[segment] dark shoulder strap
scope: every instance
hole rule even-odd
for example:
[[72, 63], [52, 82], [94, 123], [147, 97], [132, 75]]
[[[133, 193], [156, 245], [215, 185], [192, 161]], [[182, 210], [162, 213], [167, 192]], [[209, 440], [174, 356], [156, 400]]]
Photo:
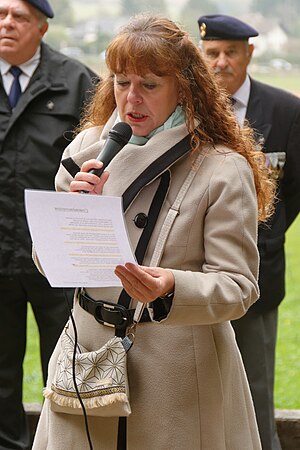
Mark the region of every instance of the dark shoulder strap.
[[[125, 211], [142, 188], [157, 177], [163, 172], [160, 183], [157, 190], [150, 207], [148, 217], [148, 224], [144, 229], [136, 248], [135, 255], [139, 264], [142, 263], [145, 253], [162, 206], [169, 188], [170, 178], [170, 173], [167, 169], [173, 164], [190, 151], [190, 134], [157, 159], [141, 173], [139, 177], [130, 185], [123, 195], [123, 207]], [[118, 300], [118, 303], [127, 308], [129, 308], [131, 298], [123, 288]]]
[[[160, 183], [151, 204], [148, 215], [148, 220], [147, 224], [142, 233], [139, 240], [135, 251], [135, 255], [138, 263], [141, 264], [143, 261], [144, 256], [154, 228], [160, 211], [163, 204], [168, 191], [170, 180], [170, 172], [166, 171], [161, 177]], [[129, 308], [131, 298], [123, 288], [118, 300], [118, 303], [127, 308]], [[124, 330], [121, 331], [121, 335]]]
[[126, 190], [123, 195], [123, 206], [125, 211], [136, 196], [143, 187], [152, 181], [156, 178], [179, 159], [189, 152], [191, 148], [190, 143], [190, 135], [187, 136], [150, 164], [133, 182]]

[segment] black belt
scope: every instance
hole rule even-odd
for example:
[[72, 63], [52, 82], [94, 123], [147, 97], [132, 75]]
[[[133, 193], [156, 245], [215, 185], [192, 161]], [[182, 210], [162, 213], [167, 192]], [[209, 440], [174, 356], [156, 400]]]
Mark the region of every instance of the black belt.
[[[79, 305], [86, 311], [92, 315], [99, 323], [110, 326], [113, 326], [117, 328], [125, 328], [133, 324], [133, 318], [135, 309], [128, 309], [121, 305], [107, 301], [99, 300], [95, 300], [88, 296], [85, 291], [80, 291], [78, 295]], [[149, 322], [151, 321], [148, 310], [146, 307], [143, 312], [142, 316], [139, 322]]]

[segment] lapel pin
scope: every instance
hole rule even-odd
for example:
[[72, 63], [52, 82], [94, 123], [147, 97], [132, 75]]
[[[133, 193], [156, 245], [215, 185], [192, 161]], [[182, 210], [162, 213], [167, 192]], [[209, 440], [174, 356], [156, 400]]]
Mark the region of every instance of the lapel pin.
[[54, 102], [51, 100], [49, 100], [46, 106], [47, 106], [47, 109], [51, 111], [52, 110], [54, 109]]

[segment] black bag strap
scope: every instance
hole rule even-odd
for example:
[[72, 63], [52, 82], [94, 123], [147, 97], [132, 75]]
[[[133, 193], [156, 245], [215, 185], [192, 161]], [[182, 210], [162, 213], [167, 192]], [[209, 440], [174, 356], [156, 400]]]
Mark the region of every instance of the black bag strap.
[[132, 183], [126, 190], [123, 195], [123, 206], [125, 212], [128, 207], [143, 187], [148, 184], [164, 172], [177, 161], [182, 157], [186, 155], [191, 149], [190, 143], [191, 137], [188, 135], [180, 141], [171, 148], [166, 152], [151, 163]]
[[[148, 222], [141, 235], [136, 248], [135, 253], [136, 258], [139, 264], [141, 264], [143, 260], [146, 250], [154, 228], [159, 214], [169, 188], [170, 178], [170, 173], [171, 172], [167, 171], [162, 174], [160, 183], [151, 204], [148, 215]], [[129, 309], [131, 298], [123, 288], [117, 303]], [[127, 329], [120, 329], [116, 328], [116, 336], [124, 337]]]
[[[135, 255], [139, 264], [143, 263], [143, 259], [155, 225], [169, 187], [170, 179], [170, 174], [167, 169], [182, 157], [186, 155], [191, 150], [190, 141], [190, 135], [187, 136], [150, 164], [136, 179], [126, 190], [123, 195], [123, 208], [124, 213], [143, 187], [151, 182], [161, 174], [161, 181], [153, 200], [149, 210], [148, 223], [143, 232], [136, 247]], [[131, 299], [123, 288], [117, 302], [128, 309], [129, 307]]]

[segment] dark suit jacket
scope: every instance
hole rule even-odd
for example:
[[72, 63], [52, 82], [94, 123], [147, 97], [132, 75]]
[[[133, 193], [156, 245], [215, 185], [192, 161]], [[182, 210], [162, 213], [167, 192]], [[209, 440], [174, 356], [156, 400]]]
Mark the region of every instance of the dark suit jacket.
[[84, 105], [90, 96], [94, 88], [93, 79], [97, 80], [97, 75], [81, 63], [70, 58], [56, 51], [42, 42], [40, 63], [33, 75], [27, 88], [20, 98], [16, 108], [12, 111], [0, 77], [0, 274], [6, 276], [16, 275], [21, 273], [31, 274], [36, 272], [31, 255], [32, 242], [27, 225], [24, 208], [24, 188], [54, 190], [54, 177], [58, 169], [63, 151], [73, 137], [73, 131], [78, 125]]
[[284, 247], [285, 233], [290, 224], [295, 220], [300, 208], [300, 99], [289, 93], [251, 79], [251, 88], [246, 117], [258, 136], [263, 138], [263, 151], [269, 154], [276, 152], [285, 152], [286, 161], [278, 185], [278, 200], [275, 213], [271, 220], [265, 225], [260, 225], [259, 229], [258, 244], [261, 258], [259, 283], [260, 287], [260, 299], [251, 307], [258, 312], [268, 311], [278, 306], [285, 294], [285, 266]]

